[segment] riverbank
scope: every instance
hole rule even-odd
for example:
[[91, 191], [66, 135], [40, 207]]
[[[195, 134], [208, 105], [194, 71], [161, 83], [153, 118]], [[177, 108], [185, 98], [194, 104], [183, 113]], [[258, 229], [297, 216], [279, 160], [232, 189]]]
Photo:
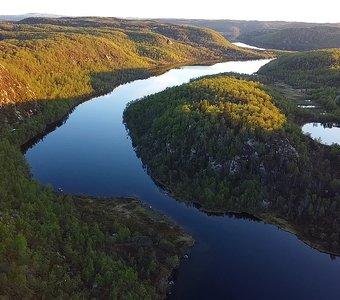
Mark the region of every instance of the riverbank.
[[0, 255], [3, 276], [0, 280], [0, 295], [16, 298], [23, 298], [39, 294], [51, 298], [62, 295], [66, 298], [77, 296], [86, 298], [94, 297], [103, 299], [117, 294], [119, 298], [131, 297], [150, 299], [163, 299], [168, 289], [168, 282], [174, 269], [178, 267], [181, 258], [193, 244], [192, 238], [187, 235], [174, 223], [162, 215], [144, 207], [137, 200], [118, 198], [102, 199], [98, 198], [73, 196], [53, 192], [51, 187], [41, 185], [28, 176], [28, 169], [18, 147], [2, 139], [0, 145], [1, 170], [0, 195], [2, 200], [0, 205], [1, 217], [0, 223], [2, 247]]
[[340, 251], [333, 252], [328, 249], [327, 249], [321, 244], [317, 242], [319, 241], [313, 241], [310, 236], [305, 236], [304, 233], [304, 229], [293, 224], [288, 222], [284, 219], [283, 218], [270, 213], [269, 214], [261, 213], [259, 214], [255, 214], [256, 218], [257, 217], [264, 222], [270, 224], [277, 226], [280, 229], [288, 232], [294, 235], [300, 240], [306, 244], [310, 247], [317, 250], [322, 253], [328, 254], [335, 257], [336, 256], [340, 256]]
[[[40, 111], [36, 115], [25, 118], [19, 123], [2, 126], [0, 147], [1, 167], [0, 196], [3, 200], [0, 206], [1, 214], [0, 227], [3, 233], [1, 259], [2, 263], [6, 268], [0, 280], [0, 295], [11, 297], [28, 297], [32, 294], [53, 297], [62, 295], [66, 298], [77, 295], [81, 297], [96, 297], [103, 298], [115, 295], [119, 298], [132, 297], [151, 299], [162, 299], [169, 290], [168, 281], [174, 271], [178, 266], [181, 258], [193, 244], [193, 240], [176, 225], [160, 214], [145, 208], [136, 200], [116, 198], [108, 200], [97, 198], [72, 196], [53, 192], [51, 187], [42, 185], [31, 179], [28, 168], [19, 147], [36, 135], [42, 136], [62, 123], [77, 105], [109, 91], [103, 89], [93, 94], [65, 101], [66, 105], [61, 105], [59, 101], [49, 105], [48, 109]], [[22, 243], [22, 249], [14, 249], [15, 243]], [[160, 70], [149, 70], [148, 76]], [[139, 75], [129, 80], [144, 78]], [[60, 281], [66, 282], [60, 286]]]
[[163, 182], [162, 182], [154, 176], [151, 170], [148, 170], [148, 173], [155, 183], [159, 187], [167, 192], [167, 194], [174, 198], [178, 201], [189, 204], [193, 206], [200, 211], [210, 216], [218, 216], [233, 215], [237, 217], [239, 216], [243, 218], [264, 222], [264, 223], [274, 225], [281, 230], [288, 232], [296, 236], [297, 238], [310, 247], [322, 253], [328, 254], [334, 256], [340, 256], [340, 251], [332, 251], [324, 247], [318, 240], [314, 240], [309, 236], [305, 235], [305, 231], [303, 227], [288, 221], [281, 216], [274, 214], [276, 213], [271, 211], [265, 212], [258, 212], [243, 210], [233, 210], [221, 209], [213, 208], [205, 206], [205, 202], [195, 202], [189, 201], [182, 197], [179, 197], [178, 194], [170, 190], [168, 186]]
[[[25, 157], [31, 168], [32, 175], [42, 183], [50, 183], [72, 194], [83, 194], [108, 197], [112, 195], [134, 196], [170, 217], [194, 237], [196, 242], [188, 259], [183, 262], [175, 276], [175, 284], [170, 299], [187, 299], [203, 297], [252, 299], [257, 296], [272, 299], [279, 294], [280, 300], [291, 297], [291, 289], [298, 280], [304, 279], [295, 295], [301, 298], [318, 299], [319, 294], [309, 288], [314, 285], [324, 295], [336, 295], [338, 291], [337, 285], [333, 283], [338, 273], [338, 261], [331, 261], [329, 257], [307, 247], [292, 235], [260, 222], [255, 222], [248, 218], [237, 218], [227, 215], [223, 217], [204, 214], [190, 205], [178, 202], [155, 185], [131, 146], [131, 141], [122, 122], [122, 114], [128, 102], [159, 92], [171, 86], [177, 85], [199, 76], [229, 71], [247, 71], [251, 73], [266, 61], [255, 62], [234, 62], [205, 67], [187, 67], [172, 70], [159, 76], [121, 86], [108, 95], [83, 104], [76, 109], [62, 127], [57, 129], [27, 151]], [[261, 282], [267, 282], [264, 292]], [[212, 274], [220, 274], [219, 278]], [[251, 289], [256, 286], [256, 290]]]
[[101, 87], [89, 94], [79, 97], [62, 100], [53, 100], [45, 101], [39, 100], [44, 104], [40, 109], [34, 101], [29, 105], [26, 103], [15, 105], [4, 106], [0, 107], [0, 118], [8, 120], [0, 126], [0, 136], [6, 137], [20, 146], [24, 152], [35, 140], [39, 140], [46, 134], [52, 131], [63, 123], [77, 106], [94, 98], [102, 96], [107, 94], [120, 85], [136, 80], [144, 79], [164, 73], [171, 69], [187, 65], [211, 65], [222, 61], [220, 60], [215, 60], [199, 62], [194, 60], [175, 64], [165, 64], [152, 68], [140, 69], [136, 72], [133, 70], [123, 70], [113, 73], [106, 83], [105, 88]]
[[157, 291], [158, 298], [161, 298], [169, 292], [171, 287], [170, 280], [174, 270], [178, 268], [181, 260], [183, 256], [189, 254], [190, 249], [194, 243], [193, 239], [171, 220], [162, 214], [145, 205], [141, 204], [139, 200], [131, 198], [103, 198], [72, 195], [75, 204], [80, 213], [81, 219], [91, 226], [98, 226], [103, 233], [112, 238], [109, 248], [109, 253], [114, 253], [121, 260], [129, 264], [133, 261], [134, 267], [138, 272], [141, 280], [149, 280]]

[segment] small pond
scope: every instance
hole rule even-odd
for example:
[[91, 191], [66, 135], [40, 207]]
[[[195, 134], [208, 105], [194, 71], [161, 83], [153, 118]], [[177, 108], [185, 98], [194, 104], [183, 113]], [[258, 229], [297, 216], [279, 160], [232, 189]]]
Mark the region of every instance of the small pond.
[[340, 145], [340, 124], [334, 123], [307, 123], [303, 125], [302, 130], [304, 134], [308, 134], [309, 135], [314, 139], [318, 140], [321, 143], [325, 145], [331, 145], [335, 143]]

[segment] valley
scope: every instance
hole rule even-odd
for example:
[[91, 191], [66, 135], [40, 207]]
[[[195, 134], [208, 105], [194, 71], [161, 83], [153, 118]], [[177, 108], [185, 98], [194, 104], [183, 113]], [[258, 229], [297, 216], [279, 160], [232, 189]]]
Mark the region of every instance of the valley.
[[6, 298], [29, 299], [36, 297], [54, 298], [145, 299], [192, 299], [196, 298], [287, 299], [293, 295], [300, 299], [332, 299], [340, 293], [336, 280], [339, 275], [339, 193], [340, 145], [324, 145], [302, 133], [301, 127], [308, 123], [339, 124], [339, 49], [330, 49], [295, 53], [239, 47], [211, 29], [172, 24], [161, 21], [87, 17], [37, 18], [33, 17], [10, 23], [0, 22], [0, 241], [0, 295]]

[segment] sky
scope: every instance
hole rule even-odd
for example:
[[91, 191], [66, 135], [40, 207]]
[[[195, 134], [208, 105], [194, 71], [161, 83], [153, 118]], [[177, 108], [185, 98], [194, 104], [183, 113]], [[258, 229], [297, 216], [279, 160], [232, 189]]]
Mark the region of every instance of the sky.
[[97, 0], [93, 1], [79, 0], [9, 0], [1, 4], [0, 15], [34, 13], [45, 13], [72, 16], [101, 16], [120, 17], [143, 18], [181, 18], [222, 19], [249, 20], [299, 21], [312, 22], [340, 22], [340, 17], [335, 0], [286, 0], [282, 1], [268, 0], [207, 0], [203, 1], [197, 0], [173, 0], [167, 1], [157, 0]]

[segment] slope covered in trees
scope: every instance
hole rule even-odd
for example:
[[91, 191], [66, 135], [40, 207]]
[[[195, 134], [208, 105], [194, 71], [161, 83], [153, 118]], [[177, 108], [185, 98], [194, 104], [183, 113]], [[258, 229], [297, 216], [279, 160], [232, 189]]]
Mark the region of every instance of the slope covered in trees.
[[253, 20], [249, 21], [241, 20], [234, 20], [222, 19], [216, 20], [194, 19], [156, 19], [160, 21], [165, 21], [171, 23], [183, 25], [191, 25], [210, 28], [220, 33], [224, 36], [231, 41], [238, 41], [241, 36], [263, 31], [266, 30], [271, 30], [275, 31], [277, 30], [295, 27], [298, 28], [308, 28], [308, 27], [320, 25], [316, 23], [292, 22], [280, 21], [259, 21]]
[[340, 49], [326, 49], [324, 50], [310, 51], [298, 53], [287, 54], [277, 59], [262, 67], [258, 72], [267, 82], [272, 83], [280, 81], [290, 85], [296, 89], [303, 89], [306, 94], [321, 107], [326, 111], [329, 119], [340, 119], [340, 101], [338, 96], [340, 95]]
[[337, 76], [340, 76], [340, 49], [324, 49], [326, 50], [311, 51], [288, 54], [277, 59], [262, 67], [258, 73], [260, 74], [264, 74], [272, 78], [279, 80], [283, 80], [288, 83], [296, 86], [300, 86], [306, 88], [314, 88], [322, 86], [332, 86], [336, 87], [340, 85], [340, 83]]
[[314, 26], [304, 28], [295, 27], [276, 30], [268, 30], [268, 29], [257, 32], [253, 32], [246, 34], [240, 35], [239, 39], [249, 44], [268, 49], [275, 49], [286, 50], [301, 51], [317, 49], [332, 48], [336, 48], [340, 47], [340, 26], [330, 24]]
[[292, 225], [305, 240], [310, 241], [320, 249], [339, 253], [339, 220], [338, 215], [340, 207], [339, 186], [339, 147], [326, 148], [305, 137], [298, 126], [293, 122], [294, 116], [288, 100], [269, 90], [259, 83], [220, 75], [196, 80], [184, 85], [167, 90], [131, 103], [126, 110], [124, 118], [137, 151], [155, 179], [172, 191], [178, 198], [198, 203], [208, 210], [248, 212], [260, 215], [266, 219], [278, 218]]
[[73, 23], [79, 22], [84, 25], [67, 23], [59, 24], [41, 24], [35, 19], [29, 24], [0, 24], [0, 84], [1, 88], [0, 167], [0, 297], [12, 299], [37, 298], [69, 298], [156, 299], [163, 298], [168, 287], [168, 278], [181, 257], [192, 243], [191, 239], [177, 226], [161, 216], [148, 211], [132, 199], [94, 199], [87, 197], [67, 196], [31, 180], [28, 168], [20, 151], [20, 145], [45, 129], [46, 125], [59, 119], [80, 102], [96, 94], [107, 92], [120, 83], [137, 78], [150, 76], [153, 68], [170, 66], [175, 63], [187, 63], [210, 60], [258, 58], [264, 56], [255, 52], [240, 50], [227, 42], [220, 35], [209, 30], [202, 30], [195, 28], [158, 26], [153, 22], [144, 26], [141, 22], [125, 21], [125, 25], [95, 25], [98, 20], [87, 25], [78, 19], [72, 19]]
[[66, 299], [76, 298], [93, 299], [163, 299], [168, 289], [168, 279], [172, 272], [178, 265], [180, 259], [192, 244], [192, 240], [177, 226], [163, 216], [143, 207], [136, 199], [101, 199], [81, 196], [69, 196], [62, 193], [54, 193], [51, 186], [43, 186], [30, 178], [29, 169], [20, 150], [20, 145], [30, 137], [44, 128], [50, 117], [68, 107], [66, 101], [64, 107], [59, 107], [59, 101], [55, 101], [56, 105], [50, 114], [43, 113], [25, 120], [21, 123], [15, 125], [15, 130], [7, 130], [9, 126], [0, 126], [0, 289], [0, 298], [11, 299], [61, 298]]
[[[27, 103], [42, 100], [79, 99], [110, 90], [120, 82], [150, 75], [149, 69], [161, 66], [218, 60], [260, 58], [267, 55], [238, 48], [227, 41], [220, 34], [208, 29], [202, 29], [186, 26], [166, 25], [155, 22], [122, 20], [110, 18], [61, 18], [55, 19], [31, 18], [23, 20], [20, 24], [12, 24], [0, 23], [0, 69], [9, 76], [0, 76], [0, 86], [2, 91], [0, 95], [0, 105], [7, 104]], [[31, 104], [32, 112], [39, 108]], [[19, 88], [12, 88], [14, 83]]]
[[184, 24], [210, 28], [220, 33], [230, 41], [240, 41], [255, 46], [268, 49], [293, 50], [301, 51], [306, 50], [329, 48], [335, 48], [340, 47], [340, 23], [331, 24], [296, 22], [270, 21], [255, 21], [233, 20], [215, 20], [183, 19], [158, 19], [164, 21], [176, 24]]
[[0, 143], [0, 200], [0, 299], [35, 299], [40, 298], [53, 299], [57, 298], [68, 299], [163, 299], [167, 289], [168, 278], [181, 257], [192, 243], [192, 239], [185, 235], [181, 229], [170, 222], [162, 216], [144, 208], [138, 201], [131, 199], [96, 199], [88, 197], [69, 196], [52, 192], [52, 188], [31, 180], [28, 174], [27, 167], [18, 146], [11, 143], [2, 136]]

